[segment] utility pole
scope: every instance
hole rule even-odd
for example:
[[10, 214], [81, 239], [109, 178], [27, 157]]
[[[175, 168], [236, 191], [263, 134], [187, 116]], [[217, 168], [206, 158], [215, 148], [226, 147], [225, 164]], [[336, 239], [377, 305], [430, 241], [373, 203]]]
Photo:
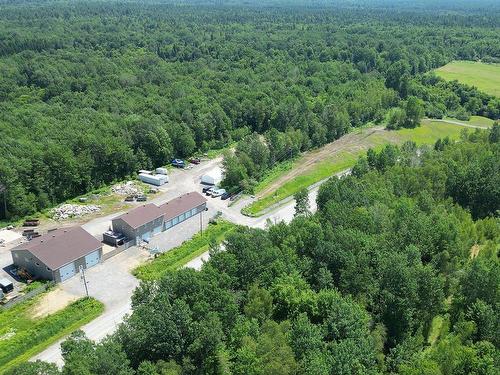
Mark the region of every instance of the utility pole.
[[88, 290], [87, 283], [85, 275], [85, 272], [83, 266], [80, 266], [79, 269], [82, 275], [82, 279], [84, 284], [86, 295], [88, 298], [89, 296]]
[[202, 217], [203, 210], [201, 211], [200, 212], [200, 232], [202, 237], [203, 233], [203, 229], [202, 224], [203, 226]]

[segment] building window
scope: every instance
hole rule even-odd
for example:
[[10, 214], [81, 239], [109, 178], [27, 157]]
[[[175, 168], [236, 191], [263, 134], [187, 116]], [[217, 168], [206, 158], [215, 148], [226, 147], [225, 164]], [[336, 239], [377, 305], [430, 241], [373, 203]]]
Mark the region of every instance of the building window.
[[18, 254], [17, 253], [13, 253], [14, 258], [18, 259], [16, 258], [18, 258]]
[[184, 213], [180, 215], [179, 221], [184, 221], [185, 219], [185, 214]]
[[188, 211], [185, 213], [186, 219], [190, 217], [191, 217], [191, 211]]
[[191, 211], [191, 215], [195, 215], [197, 212], [197, 208], [193, 208]]
[[29, 263], [30, 261], [27, 257], [23, 258], [25, 259], [25, 262]]
[[179, 217], [175, 217], [174, 219], [173, 217], [172, 224], [173, 225], [174, 225], [178, 224], [179, 220]]

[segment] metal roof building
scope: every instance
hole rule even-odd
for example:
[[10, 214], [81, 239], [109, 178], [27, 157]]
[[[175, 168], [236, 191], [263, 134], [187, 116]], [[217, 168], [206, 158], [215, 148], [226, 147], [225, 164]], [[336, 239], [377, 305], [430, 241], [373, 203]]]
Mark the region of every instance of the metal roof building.
[[129, 240], [133, 240], [137, 244], [143, 241], [148, 242], [151, 237], [178, 224], [183, 221], [205, 210], [206, 206], [206, 199], [200, 194], [196, 192], [190, 192], [161, 205], [149, 204], [138, 207], [112, 220], [113, 231], [124, 234]]
[[79, 272], [80, 267], [87, 268], [94, 266], [100, 262], [102, 254], [102, 243], [80, 227], [57, 229], [39, 237], [35, 238], [12, 249], [11, 252], [14, 264], [25, 269], [36, 278], [52, 280], [59, 282], [66, 280]]

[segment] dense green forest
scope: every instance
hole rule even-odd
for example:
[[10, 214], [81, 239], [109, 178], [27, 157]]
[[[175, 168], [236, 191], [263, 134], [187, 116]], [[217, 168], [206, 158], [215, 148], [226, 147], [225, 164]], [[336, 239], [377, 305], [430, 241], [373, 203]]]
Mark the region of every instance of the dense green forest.
[[[400, 147], [388, 146], [378, 153], [371, 151], [358, 161], [352, 175], [341, 179], [333, 178], [321, 186], [317, 199], [318, 211], [314, 215], [300, 208], [291, 224], [278, 223], [264, 230], [241, 227], [227, 237], [224, 251], [216, 244], [211, 245], [211, 258], [200, 271], [184, 269], [170, 273], [157, 281], [143, 282], [132, 297], [133, 311], [113, 336], [96, 345], [78, 331], [61, 345], [65, 362], [62, 374], [138, 374], [142, 375], [211, 374], [253, 375], [322, 374], [493, 375], [500, 371], [500, 269], [499, 265], [500, 221], [492, 216], [500, 207], [500, 127], [496, 124], [491, 131], [465, 134], [459, 143], [441, 139], [432, 147], [417, 148], [411, 141]], [[61, 374], [54, 365], [39, 362], [21, 365], [9, 375]]]
[[[184, 157], [249, 137], [256, 140], [254, 133], [263, 134], [269, 142], [266, 159], [254, 166], [241, 160], [233, 162], [232, 181], [225, 181], [229, 187], [249, 188], [269, 165], [337, 138], [353, 127], [384, 120], [390, 108], [399, 115], [410, 105], [419, 114], [436, 117], [478, 114], [497, 119], [500, 115], [500, 100], [454, 82], [446, 83], [428, 72], [454, 59], [479, 59], [496, 62], [500, 57], [499, 30], [500, 10], [479, 4], [464, 11], [462, 2], [452, 11], [422, 9], [389, 6], [382, 0], [372, 6], [353, 7], [351, 2], [338, 2], [330, 6], [318, 1], [312, 5], [275, 6], [207, 5], [181, 5], [144, 3], [16, 1], [2, 3], [0, 17], [0, 181], [7, 189], [7, 216], [14, 219], [49, 207], [57, 203], [133, 174], [138, 169], [163, 165], [173, 157]], [[404, 118], [398, 124], [416, 125]]]

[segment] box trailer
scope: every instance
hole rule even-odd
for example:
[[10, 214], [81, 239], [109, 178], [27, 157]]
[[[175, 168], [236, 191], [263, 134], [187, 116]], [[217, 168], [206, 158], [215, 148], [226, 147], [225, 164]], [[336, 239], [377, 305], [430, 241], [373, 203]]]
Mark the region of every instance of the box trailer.
[[155, 169], [157, 174], [166, 175], [168, 174], [168, 170], [166, 168], [160, 167]]
[[159, 174], [154, 175], [144, 174], [142, 174], [142, 173], [138, 175], [139, 179], [143, 182], [157, 186], [165, 185], [168, 181], [168, 176]]

